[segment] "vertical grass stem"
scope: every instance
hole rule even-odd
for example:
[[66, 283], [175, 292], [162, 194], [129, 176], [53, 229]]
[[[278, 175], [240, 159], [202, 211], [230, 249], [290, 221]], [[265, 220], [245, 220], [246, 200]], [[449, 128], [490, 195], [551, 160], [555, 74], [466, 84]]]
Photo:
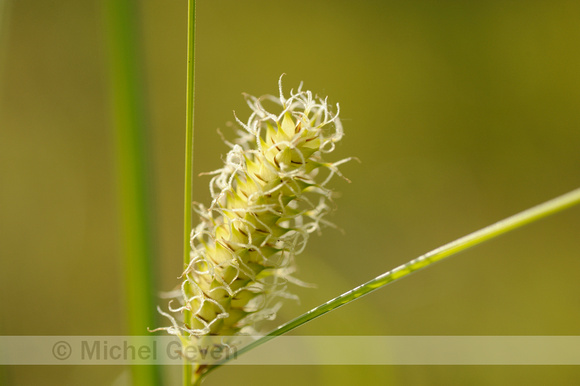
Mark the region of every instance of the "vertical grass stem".
[[[192, 227], [192, 197], [193, 163], [193, 143], [194, 121], [195, 71], [195, 0], [188, 0], [188, 23], [187, 46], [187, 79], [186, 102], [186, 131], [185, 146], [184, 211], [184, 234], [183, 232], [184, 269], [189, 265], [190, 257], [190, 234]], [[192, 385], [194, 375], [191, 363], [185, 360], [183, 367], [183, 384], [187, 386]], [[184, 316], [187, 323], [191, 317], [190, 313], [186, 312]]]
[[[104, 6], [109, 57], [110, 81], [116, 152], [117, 181], [121, 219], [126, 302], [129, 335], [144, 335], [149, 328], [156, 327], [155, 296], [155, 287], [153, 277], [154, 246], [153, 239], [153, 210], [151, 194], [151, 171], [148, 158], [147, 124], [142, 71], [142, 54], [140, 48], [138, 21], [138, 8], [134, 0], [107, 0]], [[146, 386], [153, 386], [162, 384], [158, 366], [131, 366], [133, 385]]]

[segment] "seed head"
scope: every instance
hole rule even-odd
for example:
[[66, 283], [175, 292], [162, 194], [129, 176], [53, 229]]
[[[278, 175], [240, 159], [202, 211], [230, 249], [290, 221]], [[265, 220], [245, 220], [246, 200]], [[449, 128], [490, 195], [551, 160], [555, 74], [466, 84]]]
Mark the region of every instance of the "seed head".
[[[333, 151], [335, 143], [343, 137], [342, 125], [338, 117], [339, 105], [334, 113], [325, 99], [314, 97], [311, 92], [302, 90], [302, 85], [287, 98], [283, 95], [280, 77], [279, 96], [266, 95], [258, 98], [245, 94], [246, 101], [252, 112], [246, 122], [236, 119], [240, 127], [236, 129], [238, 136], [232, 143], [225, 141], [231, 149], [228, 153], [223, 168], [211, 172], [210, 190], [212, 199], [209, 209], [200, 204], [196, 207], [202, 221], [192, 230], [190, 261], [183, 274], [181, 288], [172, 295], [180, 304], [178, 308], [169, 307], [170, 313], [161, 312], [172, 321], [172, 327], [163, 328], [170, 333], [182, 337], [198, 337], [210, 334], [217, 335], [254, 334], [256, 322], [274, 318], [283, 298], [294, 297], [287, 290], [287, 282], [299, 282], [291, 276], [295, 269], [295, 256], [304, 250], [309, 234], [320, 230], [321, 224], [330, 224], [322, 218], [329, 210], [330, 190], [325, 186], [334, 174], [340, 175], [337, 166], [349, 159], [333, 163], [324, 160], [324, 155]], [[265, 109], [265, 104], [273, 105], [275, 112]]]

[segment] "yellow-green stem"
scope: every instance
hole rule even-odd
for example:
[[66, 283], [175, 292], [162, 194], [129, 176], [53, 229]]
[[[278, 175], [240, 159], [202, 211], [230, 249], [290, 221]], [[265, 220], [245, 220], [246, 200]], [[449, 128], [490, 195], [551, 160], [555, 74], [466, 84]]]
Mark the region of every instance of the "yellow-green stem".
[[[195, 0], [188, 0], [188, 24], [187, 47], [187, 80], [186, 103], [186, 128], [185, 151], [185, 157], [184, 216], [184, 268], [189, 265], [190, 257], [190, 234], [192, 227], [192, 194], [193, 160], [194, 103], [195, 84], [194, 80], [195, 74], [194, 68], [195, 60]], [[183, 372], [183, 384], [187, 386], [191, 386], [193, 381], [192, 364], [184, 359]], [[185, 322], [189, 322], [191, 316], [189, 312], [184, 312]]]
[[[127, 317], [129, 335], [144, 335], [148, 329], [156, 326], [154, 271], [152, 267], [154, 258], [153, 227], [153, 209], [151, 197], [151, 174], [148, 157], [147, 124], [142, 71], [142, 63], [137, 15], [138, 8], [134, 0], [107, 0], [105, 4], [105, 9], [110, 65], [110, 83], [116, 150], [117, 181], [121, 219]], [[153, 386], [162, 384], [158, 366], [131, 366], [133, 385]]]
[[[580, 187], [568, 193], [509, 217], [433, 250], [396, 268], [381, 275], [319, 306], [283, 325], [249, 345], [237, 351], [237, 356], [290, 331], [316, 318], [334, 310], [363, 296], [435, 263], [486, 241], [490, 240], [515, 229], [571, 207], [580, 204]], [[210, 367], [209, 372], [229, 361], [228, 359]]]

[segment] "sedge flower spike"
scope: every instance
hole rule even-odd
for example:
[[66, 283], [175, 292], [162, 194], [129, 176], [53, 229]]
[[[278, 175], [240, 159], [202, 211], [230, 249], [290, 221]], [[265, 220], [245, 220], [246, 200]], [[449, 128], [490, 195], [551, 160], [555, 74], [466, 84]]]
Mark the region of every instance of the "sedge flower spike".
[[[316, 98], [310, 91], [302, 91], [302, 85], [287, 98], [283, 95], [280, 77], [279, 96], [266, 95], [258, 98], [244, 95], [252, 112], [246, 123], [235, 117], [240, 126], [237, 130], [238, 138], [232, 142], [225, 141], [231, 149], [226, 156], [224, 167], [211, 173], [210, 191], [213, 201], [208, 209], [199, 203], [196, 210], [202, 219], [200, 223], [191, 233], [190, 263], [183, 272], [181, 289], [171, 295], [180, 305], [169, 307], [170, 313], [160, 311], [171, 320], [172, 326], [163, 329], [181, 338], [220, 335], [256, 334], [254, 327], [256, 322], [274, 318], [283, 298], [293, 297], [287, 290], [287, 282], [301, 283], [291, 275], [295, 270], [294, 257], [304, 249], [309, 234], [319, 230], [322, 224], [330, 224], [322, 218], [330, 209], [331, 191], [325, 186], [334, 174], [341, 175], [336, 167], [350, 159], [330, 163], [324, 160], [324, 155], [333, 151], [335, 143], [343, 137], [342, 125], [338, 117], [339, 105], [334, 113], [325, 99]], [[276, 112], [270, 112], [264, 107], [265, 103], [274, 105]]]

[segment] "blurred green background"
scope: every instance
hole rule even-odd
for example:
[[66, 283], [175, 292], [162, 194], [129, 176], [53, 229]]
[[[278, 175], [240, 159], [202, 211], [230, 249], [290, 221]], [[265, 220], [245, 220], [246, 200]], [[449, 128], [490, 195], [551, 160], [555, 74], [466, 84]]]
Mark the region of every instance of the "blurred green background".
[[[318, 284], [318, 289], [296, 288], [302, 303], [288, 302], [276, 321], [283, 322], [379, 274], [440, 245], [580, 185], [580, 1], [274, 1], [198, 0], [194, 173], [217, 169], [226, 150], [215, 130], [219, 127], [228, 135], [233, 110], [244, 119], [250, 114], [240, 93], [259, 95], [277, 92], [277, 79], [283, 72], [286, 91], [304, 81], [305, 87], [340, 104], [346, 135], [333, 155], [334, 159], [355, 155], [363, 161], [341, 167], [351, 184], [337, 178], [332, 185], [341, 195], [331, 219], [346, 231], [345, 236], [332, 228], [311, 239], [307, 252], [299, 257], [300, 279]], [[102, 2], [91, 0], [0, 0], [0, 335], [121, 335], [126, 333], [113, 143]], [[303, 335], [580, 335], [580, 208], [575, 208], [495, 240], [377, 292], [295, 331]], [[139, 2], [151, 134], [157, 235], [159, 291], [173, 289], [181, 269], [186, 47], [186, 0], [148, 0]], [[576, 366], [345, 366], [257, 367], [227, 366], [210, 375], [206, 385], [385, 384], [441, 385], [580, 384], [580, 369]], [[10, 385], [125, 385], [126, 369], [122, 367], [2, 367], [0, 383]], [[194, 178], [194, 200], [208, 202], [207, 177]], [[175, 380], [181, 369], [171, 368], [166, 376]]]

